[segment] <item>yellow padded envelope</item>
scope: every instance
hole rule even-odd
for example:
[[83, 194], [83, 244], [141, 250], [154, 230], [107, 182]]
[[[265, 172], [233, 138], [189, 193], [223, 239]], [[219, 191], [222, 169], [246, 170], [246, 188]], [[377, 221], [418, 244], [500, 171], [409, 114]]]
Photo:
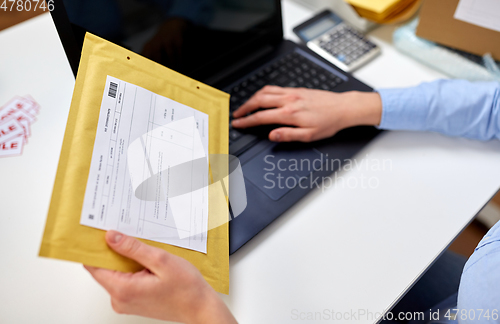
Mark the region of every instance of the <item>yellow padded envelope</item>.
[[361, 9], [365, 9], [365, 10], [380, 14], [389, 10], [394, 7], [398, 5], [403, 0], [347, 0], [348, 3]]
[[[84, 44], [74, 92], [45, 230], [40, 250], [40, 256], [69, 260], [93, 266], [128, 272], [137, 271], [143, 268], [139, 264], [116, 253], [107, 246], [104, 239], [104, 231], [79, 224], [90, 166], [101, 104], [107, 76], [112, 76], [173, 100], [198, 110], [209, 115], [209, 154], [228, 154], [228, 129], [229, 95], [195, 80], [189, 78], [132, 52], [91, 34], [87, 33]], [[142, 241], [187, 259], [199, 269], [209, 284], [217, 291], [227, 294], [229, 289], [228, 218], [227, 201], [216, 198], [215, 186], [209, 186], [209, 208], [207, 254], [147, 240]], [[215, 166], [210, 164], [210, 174], [228, 174], [228, 165], [219, 163]]]

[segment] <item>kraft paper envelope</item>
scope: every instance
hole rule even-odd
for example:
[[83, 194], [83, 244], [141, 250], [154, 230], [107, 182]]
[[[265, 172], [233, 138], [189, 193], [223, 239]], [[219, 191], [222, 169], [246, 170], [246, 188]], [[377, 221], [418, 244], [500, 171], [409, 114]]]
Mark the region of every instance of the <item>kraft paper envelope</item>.
[[[93, 266], [128, 272], [139, 270], [143, 267], [131, 260], [117, 254], [108, 247], [104, 239], [104, 231], [79, 224], [91, 161], [101, 103], [107, 76], [112, 76], [201, 111], [209, 115], [209, 154], [228, 154], [228, 129], [229, 95], [225, 93], [182, 75], [132, 52], [91, 34], [87, 33], [85, 40], [58, 168], [44, 235], [40, 250], [40, 256], [69, 260]], [[227, 294], [229, 289], [228, 207], [226, 199], [218, 199], [216, 185], [209, 187], [209, 208], [207, 254], [147, 240], [142, 241], [187, 259], [199, 269], [209, 284], [217, 291]], [[210, 164], [209, 175], [228, 173], [228, 164], [219, 163], [215, 166]]]

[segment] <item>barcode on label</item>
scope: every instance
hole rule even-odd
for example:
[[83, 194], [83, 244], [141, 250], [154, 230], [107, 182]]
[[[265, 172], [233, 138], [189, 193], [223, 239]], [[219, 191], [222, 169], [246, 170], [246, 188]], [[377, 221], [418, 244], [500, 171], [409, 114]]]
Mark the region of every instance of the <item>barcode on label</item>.
[[110, 85], [108, 95], [109, 97], [116, 98], [116, 96], [118, 85], [116, 83], [112, 82], [110, 82]]
[[93, 214], [89, 214], [88, 218], [91, 220], [95, 219], [94, 218], [94, 215]]

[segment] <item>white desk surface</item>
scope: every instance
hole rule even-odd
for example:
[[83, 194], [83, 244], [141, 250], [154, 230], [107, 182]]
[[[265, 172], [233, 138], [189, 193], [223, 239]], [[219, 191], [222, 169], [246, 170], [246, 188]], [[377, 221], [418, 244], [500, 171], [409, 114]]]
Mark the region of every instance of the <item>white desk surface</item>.
[[[230, 296], [222, 296], [241, 323], [275, 323], [316, 322], [312, 320], [296, 320], [296, 316], [306, 316], [308, 312], [346, 312], [363, 310], [374, 313], [388, 309], [480, 210], [500, 186], [500, 141], [483, 143], [431, 134], [404, 132], [391, 132], [383, 134], [358, 154], [358, 163], [390, 160], [391, 166], [379, 171], [359, 165], [351, 170], [337, 173], [347, 184], [375, 177], [378, 181], [378, 189], [348, 188], [338, 178], [335, 186], [323, 192], [316, 190], [303, 199], [230, 258], [231, 272]], [[42, 106], [38, 120], [33, 126], [30, 141], [21, 157], [0, 159], [1, 216], [0, 221], [0, 288], [0, 323], [160, 323], [154, 320], [115, 314], [112, 310], [106, 293], [79, 264], [37, 257], [47, 213], [74, 82], [71, 72], [50, 17], [43, 15], [0, 33], [0, 103], [5, 103], [14, 95], [31, 94]], [[383, 50], [382, 55], [354, 74], [373, 87], [389, 87], [410, 86], [443, 76], [397, 52], [389, 43], [393, 27], [383, 27], [370, 33]], [[286, 36], [293, 39], [290, 28], [311, 14], [293, 2], [284, 1], [284, 13]], [[354, 322], [371, 323], [376, 321], [365, 316]]]

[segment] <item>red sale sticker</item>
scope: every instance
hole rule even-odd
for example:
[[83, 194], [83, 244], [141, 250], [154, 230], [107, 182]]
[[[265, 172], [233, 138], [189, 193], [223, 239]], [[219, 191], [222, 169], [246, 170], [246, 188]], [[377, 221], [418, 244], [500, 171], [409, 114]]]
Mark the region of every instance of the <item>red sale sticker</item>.
[[23, 147], [24, 143], [23, 136], [20, 136], [3, 143], [0, 143], [0, 157], [17, 156], [22, 154]]
[[25, 130], [25, 139], [31, 135], [30, 130], [30, 125], [37, 119], [27, 112], [23, 110], [11, 108], [0, 109], [0, 123], [6, 120], [11, 119], [15, 119], [22, 125]]
[[28, 99], [20, 97], [15, 97], [5, 105], [4, 104], [4, 109], [6, 109], [11, 110], [9, 109], [23, 110], [27, 112], [33, 116], [37, 115], [39, 107], [38, 106], [35, 102], [30, 99]]
[[36, 101], [30, 96], [21, 97], [17, 96], [10, 100], [7, 104], [0, 108], [0, 157], [14, 156], [22, 154], [23, 146], [27, 144], [28, 138], [31, 134], [31, 126], [36, 120], [35, 116], [39, 113], [40, 107]]
[[1, 124], [0, 125], [0, 143], [2, 143], [8, 141], [13, 138], [20, 136], [24, 136], [25, 131], [21, 124], [16, 120], [14, 119], [10, 119], [6, 121], [5, 121]]

